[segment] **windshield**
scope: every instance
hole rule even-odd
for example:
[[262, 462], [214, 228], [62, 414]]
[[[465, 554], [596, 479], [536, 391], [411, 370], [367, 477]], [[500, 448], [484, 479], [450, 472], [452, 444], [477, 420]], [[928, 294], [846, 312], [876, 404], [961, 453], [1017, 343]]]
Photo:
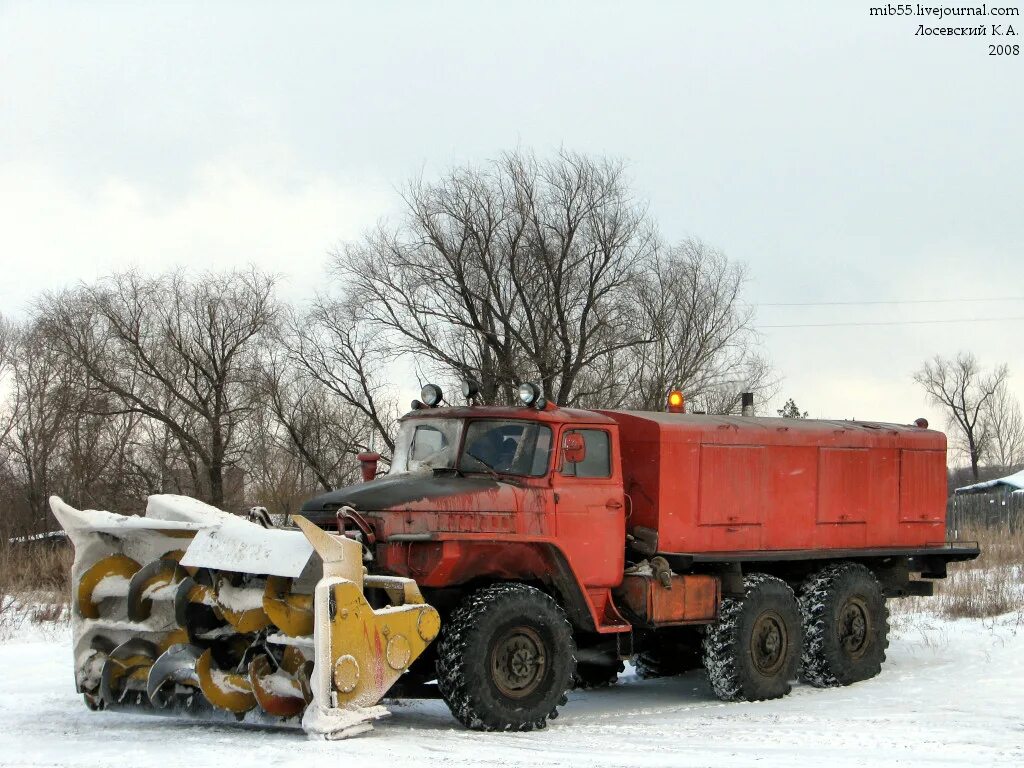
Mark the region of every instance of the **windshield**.
[[552, 444], [550, 428], [535, 422], [511, 420], [478, 420], [470, 423], [466, 431], [463, 450], [458, 467], [461, 471], [470, 472], [489, 471], [526, 476], [540, 476], [546, 473]]
[[408, 420], [401, 425], [396, 441], [395, 453], [389, 473], [446, 468], [455, 468], [455, 455], [459, 442], [463, 421], [458, 419]]
[[493, 472], [524, 476], [541, 476], [546, 473], [552, 449], [552, 433], [549, 427], [531, 421], [509, 420], [474, 420], [465, 427], [466, 432], [462, 454], [456, 465], [455, 456], [465, 423], [462, 419], [431, 418], [406, 420], [401, 426], [396, 440], [395, 451], [389, 473], [439, 469], [457, 469], [463, 472]]

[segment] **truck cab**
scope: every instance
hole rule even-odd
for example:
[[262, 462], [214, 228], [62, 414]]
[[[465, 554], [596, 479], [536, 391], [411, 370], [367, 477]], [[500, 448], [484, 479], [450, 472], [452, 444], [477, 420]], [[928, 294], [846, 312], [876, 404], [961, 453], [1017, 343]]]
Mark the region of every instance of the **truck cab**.
[[610, 590], [621, 584], [625, 567], [626, 517], [618, 427], [614, 420], [596, 412], [545, 405], [537, 407], [422, 407], [402, 417], [388, 473], [363, 483], [323, 494], [306, 502], [301, 513], [325, 528], [337, 523], [367, 545], [371, 571], [414, 578], [425, 589], [447, 589], [498, 580], [514, 580], [541, 584], [560, 595], [577, 627], [596, 632], [625, 631], [629, 626], [615, 609]]

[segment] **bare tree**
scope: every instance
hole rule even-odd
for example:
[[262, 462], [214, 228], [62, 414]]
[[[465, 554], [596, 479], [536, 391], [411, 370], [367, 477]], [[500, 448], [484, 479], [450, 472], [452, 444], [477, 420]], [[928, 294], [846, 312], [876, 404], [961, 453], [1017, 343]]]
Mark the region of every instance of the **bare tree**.
[[[334, 411], [349, 427], [348, 443], [353, 451], [377, 448], [388, 460], [394, 448], [393, 432], [398, 413], [394, 392], [389, 391], [386, 375], [389, 362], [393, 355], [389, 348], [389, 340], [369, 322], [361, 306], [351, 299], [335, 299], [319, 295], [306, 312], [289, 313], [288, 330], [284, 342], [294, 373], [289, 381], [283, 366], [278, 365], [277, 386], [272, 389], [271, 403], [286, 426], [294, 422], [285, 413], [284, 395], [291, 389], [294, 412], [302, 411], [315, 422], [324, 423], [324, 413], [316, 414], [317, 400], [328, 411]], [[290, 429], [293, 439], [299, 441], [299, 433]]]
[[246, 468], [251, 497], [273, 512], [286, 515], [294, 511], [301, 502], [318, 491], [328, 490], [355, 482], [358, 476], [358, 463], [351, 457], [354, 452], [349, 436], [352, 429], [351, 413], [332, 411], [333, 401], [327, 392], [292, 388], [297, 375], [293, 368], [280, 378], [281, 370], [267, 370], [266, 384], [273, 388], [268, 394], [268, 405], [259, 411], [252, 425], [253, 437], [247, 444]]
[[[366, 411], [353, 406], [333, 389], [312, 376], [306, 368], [290, 364], [286, 351], [269, 360], [265, 367], [263, 383], [268, 419], [265, 423], [260, 454], [283, 466], [287, 464], [305, 469], [297, 474], [289, 469], [284, 474], [296, 476], [296, 482], [310, 475], [314, 482], [303, 486], [308, 492], [333, 489], [354, 480], [356, 465], [355, 454], [370, 447], [370, 438], [375, 429]], [[272, 485], [271, 472], [261, 468], [265, 483]], [[340, 387], [344, 385], [332, 379], [330, 384]]]
[[8, 369], [11, 362], [11, 347], [13, 336], [13, 328], [10, 322], [0, 313], [0, 381]]
[[253, 409], [259, 345], [273, 329], [279, 311], [273, 293], [274, 279], [253, 271], [187, 277], [179, 272], [148, 278], [132, 271], [60, 294], [45, 296], [39, 309], [50, 334], [69, 362], [80, 367], [97, 390], [107, 396], [107, 403], [91, 406], [100, 415], [135, 414], [162, 424], [180, 449], [199, 496], [221, 507], [225, 501], [225, 470], [240, 463], [239, 440], [242, 425]]
[[1004, 379], [996, 388], [993, 394], [986, 402], [983, 417], [987, 424], [990, 437], [988, 448], [988, 459], [990, 463], [1006, 468], [1014, 468], [1024, 462], [1024, 421], [1018, 400], [1012, 395]]
[[780, 384], [780, 379], [767, 359], [756, 353], [751, 353], [743, 362], [736, 374], [735, 378], [728, 379], [714, 386], [694, 401], [695, 409], [710, 414], [739, 415], [742, 411], [742, 395], [747, 392], [756, 394], [753, 408], [756, 415], [765, 414], [767, 403], [777, 394]]
[[350, 283], [375, 325], [391, 336], [395, 351], [425, 355], [446, 373], [478, 379], [485, 402], [510, 401], [513, 385], [528, 379], [540, 381], [547, 397], [560, 405], [576, 403], [576, 384], [582, 373], [603, 357], [641, 341], [629, 293], [635, 291], [639, 265], [652, 254], [656, 241], [645, 210], [627, 190], [622, 164], [567, 152], [542, 162], [529, 153], [513, 151], [482, 168], [458, 168], [432, 184], [419, 179], [406, 189], [406, 228], [394, 231], [383, 228], [335, 257], [336, 270]]
[[978, 466], [991, 444], [992, 436], [991, 425], [986, 416], [989, 403], [1008, 376], [1008, 367], [1004, 364], [987, 374], [983, 373], [973, 354], [960, 352], [955, 359], [948, 359], [938, 356], [924, 364], [913, 376], [914, 380], [923, 387], [929, 400], [934, 404], [944, 409], [949, 428], [954, 431], [958, 446], [968, 455], [975, 483], [979, 478]]
[[[5, 388], [7, 376], [12, 367], [15, 356], [12, 351], [15, 335], [15, 329], [12, 323], [0, 314], [0, 393]], [[13, 408], [8, 406], [7, 402], [0, 402], [0, 451], [4, 450], [6, 438], [13, 427]], [[0, 458], [6, 459], [7, 453], [0, 453]]]
[[136, 490], [132, 473], [125, 468], [126, 446], [139, 418], [129, 414], [98, 416], [94, 410], [103, 403], [103, 395], [90, 387], [81, 370], [59, 352], [46, 326], [34, 318], [10, 330], [10, 393], [0, 434], [0, 459], [6, 494], [2, 502], [6, 526], [28, 533], [46, 529], [53, 524], [48, 515], [47, 498], [55, 492], [78, 506], [111, 506]]
[[596, 407], [624, 407], [646, 410], [663, 409], [668, 391], [681, 388], [689, 401], [709, 413], [728, 413], [738, 408], [742, 391], [765, 393], [774, 382], [768, 362], [755, 351], [757, 339], [751, 326], [752, 310], [740, 300], [746, 272], [742, 265], [728, 261], [724, 254], [698, 240], [688, 240], [673, 248], [659, 250], [644, 266], [638, 288], [634, 321], [644, 340], [624, 350], [602, 370], [590, 371], [585, 402]]
[[48, 495], [54, 490], [54, 471], [58, 458], [63, 425], [72, 411], [73, 398], [69, 379], [70, 369], [53, 349], [42, 328], [34, 324], [26, 324], [11, 333], [9, 350], [12, 355], [12, 404], [5, 440], [23, 496], [27, 520], [22, 521], [23, 528], [37, 530], [46, 529]]

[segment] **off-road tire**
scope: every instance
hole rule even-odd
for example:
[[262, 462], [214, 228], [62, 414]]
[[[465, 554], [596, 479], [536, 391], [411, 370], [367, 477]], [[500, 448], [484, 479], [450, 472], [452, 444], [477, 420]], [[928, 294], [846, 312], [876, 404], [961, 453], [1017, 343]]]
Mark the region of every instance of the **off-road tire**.
[[652, 679], [679, 675], [701, 666], [701, 649], [686, 645], [664, 645], [646, 650], [634, 656], [633, 663], [637, 676], [643, 679]]
[[620, 673], [624, 671], [624, 664], [620, 661], [615, 663], [605, 664], [600, 664], [581, 662], [577, 662], [573, 679], [574, 689], [583, 690], [607, 687], [615, 684]]
[[547, 719], [557, 717], [557, 706], [566, 702], [566, 692], [571, 688], [575, 667], [575, 645], [571, 627], [564, 612], [552, 598], [537, 588], [515, 583], [502, 583], [483, 588], [467, 596], [443, 626], [438, 645], [437, 679], [440, 693], [455, 718], [467, 728], [489, 731], [509, 730], [522, 731], [545, 728]]
[[838, 563], [827, 567], [808, 577], [801, 587], [799, 600], [802, 616], [804, 639], [800, 678], [814, 687], [832, 687], [852, 684], [879, 675], [888, 645], [889, 615], [882, 589], [875, 575], [866, 566], [856, 563]]
[[802, 643], [801, 617], [796, 597], [790, 587], [782, 580], [766, 574], [757, 573], [745, 577], [743, 598], [731, 597], [722, 600], [718, 622], [706, 627], [703, 643], [703, 661], [708, 679], [716, 696], [725, 701], [753, 701], [780, 698], [790, 692], [792, 680], [796, 677]]

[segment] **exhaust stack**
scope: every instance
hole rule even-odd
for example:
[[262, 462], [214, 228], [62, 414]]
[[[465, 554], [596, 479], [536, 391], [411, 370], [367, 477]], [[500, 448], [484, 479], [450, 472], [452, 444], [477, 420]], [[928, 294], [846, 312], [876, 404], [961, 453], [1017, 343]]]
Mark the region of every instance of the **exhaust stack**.
[[741, 394], [741, 415], [747, 417], [754, 417], [754, 396], [752, 392], [745, 392]]
[[363, 452], [356, 455], [360, 465], [361, 475], [364, 482], [368, 482], [376, 477], [378, 465], [380, 458], [380, 454], [375, 452]]

